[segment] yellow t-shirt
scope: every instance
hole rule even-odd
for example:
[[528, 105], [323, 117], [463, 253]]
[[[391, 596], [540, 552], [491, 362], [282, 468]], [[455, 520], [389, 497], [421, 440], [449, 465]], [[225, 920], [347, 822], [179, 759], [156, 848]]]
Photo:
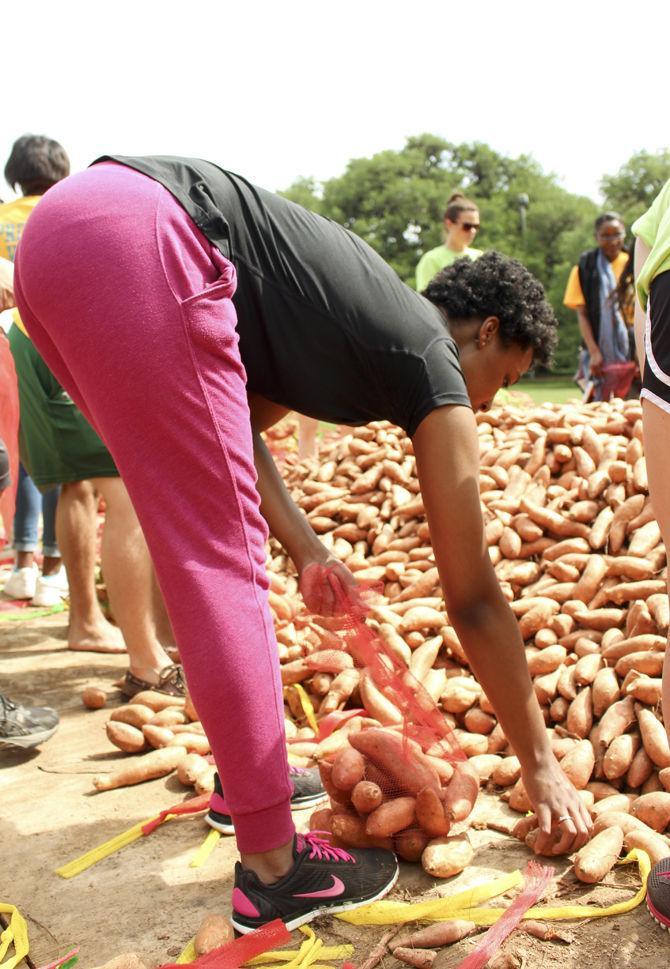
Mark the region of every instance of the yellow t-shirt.
[[482, 250], [468, 247], [459, 253], [448, 248], [443, 244], [423, 254], [416, 268], [416, 288], [418, 292], [422, 292], [437, 273], [448, 266], [452, 265], [458, 258], [466, 257], [475, 260], [482, 254]]
[[633, 225], [632, 230], [635, 236], [641, 238], [651, 250], [637, 281], [637, 292], [640, 303], [645, 309], [650, 287], [654, 278], [664, 272], [670, 270], [670, 180], [668, 180], [648, 210]]
[[[40, 200], [41, 196], [24, 196], [15, 200], [0, 205], [0, 256], [13, 262], [17, 246], [25, 224], [32, 211]], [[14, 309], [13, 314], [14, 322], [27, 336], [25, 328], [20, 318], [18, 311]]]
[[[574, 266], [571, 270], [568, 280], [564, 296], [563, 302], [565, 306], [571, 309], [576, 310], [580, 308], [584, 308], [586, 304], [579, 278], [579, 273], [578, 266]], [[611, 264], [616, 281], [618, 282], [629, 259], [629, 253], [622, 251], [616, 256], [615, 260]]]

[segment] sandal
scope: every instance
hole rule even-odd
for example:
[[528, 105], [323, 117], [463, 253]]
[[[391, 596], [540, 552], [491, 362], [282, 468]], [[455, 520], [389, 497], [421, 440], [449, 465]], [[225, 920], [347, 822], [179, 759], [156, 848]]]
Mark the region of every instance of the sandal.
[[121, 691], [126, 698], [130, 698], [143, 691], [152, 691], [185, 698], [187, 690], [182, 666], [178, 664], [171, 664], [160, 670], [158, 683], [152, 683], [144, 680], [127, 671], [122, 682]]

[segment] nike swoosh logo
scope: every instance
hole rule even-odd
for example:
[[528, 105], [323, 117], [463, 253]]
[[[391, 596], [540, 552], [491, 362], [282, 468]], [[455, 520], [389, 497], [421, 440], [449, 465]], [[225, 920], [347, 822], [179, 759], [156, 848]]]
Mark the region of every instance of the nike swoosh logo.
[[336, 876], [332, 875], [331, 876], [333, 882], [331, 887], [311, 893], [297, 893], [292, 897], [301, 898], [328, 898], [337, 897], [345, 891], [344, 883]]

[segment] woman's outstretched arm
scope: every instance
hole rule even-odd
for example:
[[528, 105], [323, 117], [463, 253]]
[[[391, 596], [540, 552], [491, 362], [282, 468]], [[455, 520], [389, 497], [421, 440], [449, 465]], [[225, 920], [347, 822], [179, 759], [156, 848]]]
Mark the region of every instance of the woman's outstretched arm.
[[545, 725], [527, 667], [523, 642], [513, 613], [504, 598], [486, 547], [479, 492], [479, 452], [475, 416], [464, 406], [445, 406], [435, 410], [422, 421], [413, 438], [419, 480], [448, 614], [464, 648], [473, 671], [494, 708], [503, 729], [521, 763], [524, 785], [535, 808], [544, 840], [559, 818], [570, 817], [572, 822], [563, 822], [562, 850], [574, 850], [586, 841], [591, 821], [575, 789], [562, 772], [550, 748]]

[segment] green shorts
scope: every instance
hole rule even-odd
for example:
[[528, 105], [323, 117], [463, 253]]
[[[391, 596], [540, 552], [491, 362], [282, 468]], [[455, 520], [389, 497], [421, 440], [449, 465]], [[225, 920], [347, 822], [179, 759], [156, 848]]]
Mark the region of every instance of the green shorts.
[[29, 338], [13, 323], [8, 334], [18, 378], [20, 413], [20, 453], [21, 461], [36, 485], [41, 488], [99, 477], [118, 477], [119, 473], [108, 450], [98, 435], [50, 371]]

